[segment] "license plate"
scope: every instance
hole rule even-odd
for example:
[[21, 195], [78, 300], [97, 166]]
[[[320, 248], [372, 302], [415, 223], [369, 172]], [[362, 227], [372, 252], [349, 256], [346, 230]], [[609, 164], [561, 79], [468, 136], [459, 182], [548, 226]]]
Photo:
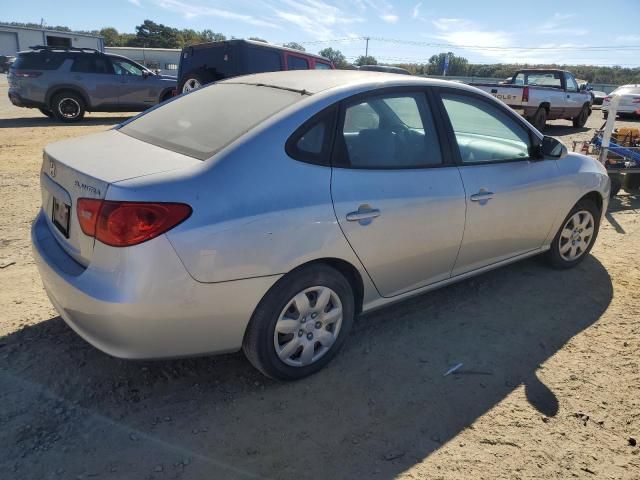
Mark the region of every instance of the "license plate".
[[67, 238], [69, 237], [69, 228], [70, 206], [64, 203], [53, 197], [53, 203], [52, 220], [53, 222], [63, 235]]

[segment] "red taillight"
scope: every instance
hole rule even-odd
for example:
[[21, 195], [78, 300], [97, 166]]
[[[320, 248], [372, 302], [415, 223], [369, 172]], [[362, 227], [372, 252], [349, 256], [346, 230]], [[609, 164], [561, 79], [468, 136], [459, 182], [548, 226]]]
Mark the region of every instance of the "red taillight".
[[13, 72], [16, 77], [25, 78], [34, 78], [39, 77], [42, 73], [43, 72], [34, 71], [16, 70]]
[[187, 204], [171, 203], [132, 202], [122, 202], [81, 198], [77, 202], [77, 212], [80, 225], [83, 232], [110, 246], [121, 247], [136, 245], [161, 235], [185, 220], [191, 215], [192, 209]]
[[526, 86], [523, 88], [522, 97], [522, 102], [528, 102], [529, 100], [529, 88], [530, 87]]

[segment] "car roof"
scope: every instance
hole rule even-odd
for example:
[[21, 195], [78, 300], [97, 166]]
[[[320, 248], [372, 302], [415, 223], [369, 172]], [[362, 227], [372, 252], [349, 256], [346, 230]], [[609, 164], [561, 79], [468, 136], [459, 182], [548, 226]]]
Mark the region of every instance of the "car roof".
[[473, 87], [448, 81], [415, 76], [401, 75], [394, 73], [352, 70], [297, 70], [293, 71], [283, 71], [255, 74], [231, 78], [218, 83], [227, 83], [261, 85], [290, 90], [308, 94], [313, 94], [332, 89], [349, 87], [358, 88], [371, 88], [411, 86], [454, 86], [461, 89], [476, 91]]
[[331, 60], [320, 55], [283, 46], [254, 40], [244, 39], [230, 39], [232, 40], [227, 40], [194, 44], [184, 47], [183, 51], [192, 47], [197, 50], [224, 45], [230, 46], [233, 45], [241, 45], [245, 44], [267, 49], [277, 50], [290, 52], [290, 53], [307, 57], [311, 57], [318, 60], [331, 62]]

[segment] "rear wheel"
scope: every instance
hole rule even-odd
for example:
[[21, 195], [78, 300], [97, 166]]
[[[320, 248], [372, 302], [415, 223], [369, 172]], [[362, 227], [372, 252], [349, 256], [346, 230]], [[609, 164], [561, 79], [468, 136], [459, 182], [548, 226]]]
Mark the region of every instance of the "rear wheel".
[[211, 75], [204, 71], [198, 71], [197, 73], [195, 72], [187, 74], [181, 88], [181, 93], [187, 93], [193, 90], [198, 89], [207, 84], [215, 80]]
[[51, 103], [51, 109], [55, 118], [63, 122], [75, 122], [80, 120], [84, 117], [85, 111], [85, 107], [83, 99], [77, 94], [73, 92], [64, 92], [54, 96]]
[[553, 240], [548, 254], [551, 265], [555, 268], [560, 269], [571, 268], [583, 261], [593, 246], [599, 230], [600, 211], [593, 201], [586, 199], [582, 199], [572, 209], [565, 219]]
[[578, 116], [572, 119], [573, 123], [574, 128], [583, 128], [586, 123], [588, 119], [589, 115], [589, 108], [586, 104], [582, 109]]
[[531, 123], [541, 132], [546, 126], [547, 119], [548, 115], [546, 109], [543, 107], [539, 107], [535, 114], [531, 119]]
[[293, 272], [282, 278], [265, 296], [256, 309], [248, 326], [243, 343], [243, 351], [251, 363], [266, 376], [282, 380], [296, 380], [315, 373], [324, 367], [337, 353], [349, 334], [354, 319], [354, 295], [349, 283], [341, 273], [327, 265], [313, 265]]

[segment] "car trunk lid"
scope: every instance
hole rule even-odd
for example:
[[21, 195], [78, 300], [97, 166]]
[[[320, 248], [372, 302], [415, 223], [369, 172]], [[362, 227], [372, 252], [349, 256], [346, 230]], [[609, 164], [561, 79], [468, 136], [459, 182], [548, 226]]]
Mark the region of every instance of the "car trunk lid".
[[83, 233], [78, 220], [76, 211], [78, 198], [105, 199], [109, 185], [124, 180], [166, 171], [202, 164], [201, 161], [149, 144], [120, 133], [116, 130], [109, 131], [52, 144], [45, 148], [41, 173], [42, 206], [50, 228], [62, 248], [79, 263], [86, 266], [91, 262], [95, 239]]

